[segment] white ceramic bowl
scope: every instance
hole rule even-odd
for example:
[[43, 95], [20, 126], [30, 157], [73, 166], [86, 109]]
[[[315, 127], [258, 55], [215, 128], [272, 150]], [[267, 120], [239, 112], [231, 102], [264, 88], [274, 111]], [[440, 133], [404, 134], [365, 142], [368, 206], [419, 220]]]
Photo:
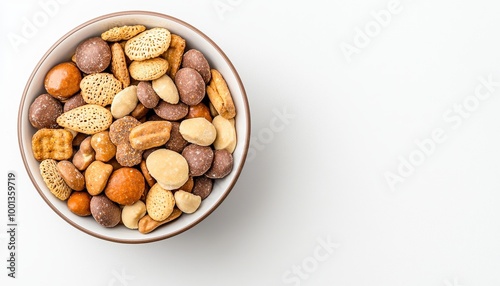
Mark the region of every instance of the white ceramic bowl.
[[[20, 149], [26, 170], [39, 194], [43, 198], [50, 208], [71, 225], [86, 233], [105, 240], [124, 243], [142, 243], [156, 241], [173, 236], [189, 229], [204, 219], [219, 206], [229, 193], [235, 184], [243, 168], [249, 146], [250, 130], [250, 115], [248, 103], [245, 91], [239, 76], [231, 62], [220, 48], [208, 37], [196, 28], [176, 18], [159, 13], [143, 11], [126, 11], [106, 15], [96, 18], [84, 23], [73, 29], [59, 39], [45, 54], [36, 66], [27, 82], [21, 101], [18, 116], [18, 137]], [[59, 200], [51, 194], [45, 185], [39, 172], [39, 162], [33, 158], [31, 144], [31, 137], [36, 131], [31, 125], [28, 119], [28, 110], [30, 105], [38, 95], [45, 93], [44, 86], [44, 77], [50, 68], [61, 62], [69, 61], [78, 44], [82, 41], [93, 36], [99, 36], [103, 31], [116, 26], [129, 25], [142, 24], [149, 28], [156, 27], [164, 27], [186, 39], [186, 49], [195, 48], [201, 51], [207, 59], [211, 67], [219, 70], [224, 77], [230, 89], [237, 111], [237, 115], [235, 120], [238, 142], [233, 154], [234, 160], [234, 166], [232, 172], [227, 177], [215, 181], [212, 193], [202, 203], [199, 209], [193, 214], [184, 214], [178, 219], [168, 224], [162, 226], [148, 234], [142, 234], [135, 230], [130, 230], [121, 225], [114, 228], [106, 228], [101, 226], [91, 217], [79, 217], [69, 211], [65, 202]], [[39, 199], [38, 195], [32, 192], [33, 199]]]

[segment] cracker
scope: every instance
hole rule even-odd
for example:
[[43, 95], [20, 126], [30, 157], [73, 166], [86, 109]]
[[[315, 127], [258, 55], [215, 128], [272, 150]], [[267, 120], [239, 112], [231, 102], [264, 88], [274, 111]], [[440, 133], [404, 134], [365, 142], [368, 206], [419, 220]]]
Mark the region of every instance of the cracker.
[[61, 126], [78, 132], [83, 133], [90, 135], [106, 130], [111, 125], [113, 118], [109, 110], [99, 105], [93, 104], [87, 104], [82, 106], [81, 106], [64, 113], [57, 118], [57, 123]]
[[182, 62], [184, 52], [186, 45], [186, 40], [179, 36], [175, 34], [171, 34], [171, 40], [170, 45], [166, 52], [162, 54], [162, 57], [167, 60], [169, 64], [168, 68], [167, 73], [171, 78], [175, 78], [176, 73], [179, 69]]
[[211, 69], [211, 74], [212, 78], [206, 88], [207, 94], [209, 98], [210, 102], [219, 114], [225, 118], [228, 119], [234, 118], [236, 114], [236, 111], [233, 100], [226, 82], [220, 73], [220, 72], [214, 69]]
[[146, 205], [147, 211], [149, 215], [153, 220], [158, 221], [162, 221], [168, 218], [173, 211], [174, 210], [175, 202], [174, 196], [171, 191], [163, 188], [157, 183], [149, 190], [146, 200]]
[[111, 74], [109, 73], [97, 73], [85, 76], [80, 83], [81, 94], [85, 102], [89, 104], [97, 104], [103, 106], [111, 104], [115, 95], [122, 90], [122, 83]]
[[112, 56], [111, 63], [111, 71], [117, 80], [118, 79], [122, 84], [122, 87], [125, 88], [130, 85], [130, 77], [127, 66], [126, 59], [122, 46], [118, 43], [111, 44], [111, 52]]
[[130, 76], [134, 79], [141, 81], [147, 81], [154, 80], [159, 78], [167, 72], [168, 66], [168, 62], [164, 59], [159, 57], [155, 58], [141, 61], [134, 61], [130, 64], [129, 68]]
[[36, 160], [41, 161], [45, 159], [66, 160], [70, 158], [73, 154], [72, 143], [73, 137], [72, 133], [67, 130], [61, 129], [49, 129], [45, 128], [37, 131], [32, 137], [32, 149], [34, 156]]
[[155, 58], [159, 56], [165, 52], [168, 48], [170, 44], [171, 39], [171, 35], [170, 31], [164, 28], [151, 28], [153, 29], [147, 30], [128, 40], [125, 46], [125, 53], [131, 60], [138, 61], [142, 61], [148, 59]]
[[40, 163], [39, 167], [40, 173], [47, 187], [52, 194], [57, 198], [64, 201], [70, 197], [71, 191], [70, 187], [66, 184], [64, 180], [57, 170], [57, 161], [53, 159], [45, 159]]
[[124, 25], [126, 26], [115, 27], [110, 29], [106, 31], [101, 34], [101, 38], [106, 41], [112, 42], [116, 42], [124, 40], [128, 40], [132, 38], [138, 34], [146, 30], [146, 27], [142, 25], [138, 25], [130, 26]]

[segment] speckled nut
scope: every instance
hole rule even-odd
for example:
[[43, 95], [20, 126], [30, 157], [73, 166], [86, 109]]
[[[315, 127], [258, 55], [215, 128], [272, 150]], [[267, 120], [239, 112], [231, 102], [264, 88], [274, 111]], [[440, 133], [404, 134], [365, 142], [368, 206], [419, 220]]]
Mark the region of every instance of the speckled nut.
[[145, 187], [145, 183], [144, 178], [141, 172], [134, 168], [124, 167], [117, 170], [112, 173], [109, 179], [106, 187], [104, 191], [106, 196], [113, 201], [121, 205], [131, 205], [138, 201], [141, 197], [144, 191]]
[[160, 99], [160, 98], [153, 88], [150, 82], [146, 81], [141, 81], [137, 86], [137, 96], [139, 101], [147, 108], [153, 108], [159, 103]]
[[111, 141], [109, 135], [109, 131], [103, 131], [92, 135], [91, 140], [91, 146], [95, 153], [95, 159], [103, 162], [107, 162], [113, 158], [116, 153], [116, 147]]
[[110, 139], [114, 145], [119, 145], [128, 142], [128, 140], [131, 129], [141, 124], [137, 119], [131, 116], [126, 116], [116, 120], [110, 125], [109, 132]]
[[130, 229], [138, 229], [138, 224], [140, 219], [146, 215], [146, 207], [145, 203], [139, 200], [140, 201], [138, 201], [131, 205], [126, 205], [122, 210], [121, 217], [122, 215], [122, 221], [125, 226]]
[[211, 167], [205, 174], [206, 177], [213, 179], [219, 179], [224, 177], [228, 175], [231, 171], [233, 167], [233, 157], [231, 153], [224, 149], [220, 150], [215, 150], [213, 162]]
[[167, 75], [164, 75], [159, 78], [152, 81], [152, 87], [157, 95], [163, 100], [171, 104], [177, 104], [179, 101], [179, 94], [176, 86], [173, 80]]
[[114, 97], [111, 104], [111, 113], [115, 119], [121, 118], [130, 114], [134, 110], [138, 103], [137, 90], [137, 86], [131, 85], [117, 93]]
[[129, 141], [132, 148], [139, 150], [144, 150], [164, 145], [170, 138], [171, 124], [169, 121], [148, 121], [137, 126], [133, 128], [130, 132], [129, 137]]
[[64, 102], [63, 111], [63, 112], [67, 112], [68, 111], [86, 104], [81, 94], [82, 93], [78, 93], [68, 99]]
[[194, 180], [194, 184], [193, 188], [192, 193], [201, 197], [202, 201], [203, 200], [208, 197], [211, 193], [213, 186], [213, 180], [205, 176], [199, 176], [201, 177], [196, 177]]
[[164, 188], [170, 190], [178, 189], [180, 187], [189, 179], [189, 168], [186, 159], [178, 153], [167, 149], [158, 149], [150, 154], [147, 158], [146, 161], [147, 168], [152, 177], [156, 179], [159, 184]]
[[198, 209], [201, 204], [201, 197], [197, 195], [183, 191], [184, 190], [180, 190], [176, 192], [175, 191], [174, 197], [176, 206], [184, 213], [188, 213], [189, 214], [193, 213]]
[[176, 121], [181, 119], [185, 117], [188, 113], [188, 107], [185, 103], [180, 102], [176, 104], [171, 104], [164, 101], [160, 101], [160, 103], [154, 108], [154, 112], [160, 117], [163, 119], [171, 121]]
[[90, 216], [91, 214], [90, 207], [90, 203], [92, 196], [86, 192], [73, 192], [70, 196], [67, 201], [67, 206], [70, 211], [75, 214], [79, 216]]
[[104, 40], [99, 37], [93, 37], [84, 41], [78, 45], [76, 49], [75, 56], [76, 64], [80, 70], [87, 74], [99, 73], [105, 70], [109, 65], [111, 61], [111, 51], [108, 45]]
[[74, 63], [70, 62], [63, 62], [51, 68], [45, 77], [44, 84], [46, 91], [51, 95], [58, 99], [63, 100], [69, 98], [80, 90], [80, 81], [82, 80], [82, 76], [80, 70], [76, 67]]
[[237, 140], [235, 127], [231, 121], [219, 115], [213, 119], [212, 123], [216, 130], [217, 135], [213, 145], [215, 149], [225, 149], [232, 154], [236, 146], [236, 142]]
[[210, 81], [211, 77], [210, 67], [208, 62], [204, 56], [201, 52], [195, 49], [190, 49], [184, 54], [182, 62], [182, 67], [189, 67], [194, 69], [199, 72], [203, 79], [206, 84]]
[[85, 171], [85, 178], [87, 190], [92, 196], [99, 195], [103, 191], [113, 170], [113, 166], [109, 164], [104, 163], [100, 161], [93, 161], [87, 168]]
[[100, 195], [96, 196], [93, 196], [90, 203], [90, 207], [91, 213], [95, 220], [101, 225], [105, 227], [115, 227], [120, 222], [121, 218], [121, 210], [119, 206], [104, 195]]
[[190, 143], [184, 139], [179, 131], [180, 122], [171, 122], [172, 126], [172, 128], [170, 134], [170, 138], [165, 145], [166, 148], [170, 150], [174, 151], [178, 153], [181, 153], [184, 148]]
[[195, 105], [201, 102], [205, 95], [205, 87], [206, 85], [202, 77], [195, 69], [189, 68], [182, 68], [176, 73], [175, 80], [175, 84], [178, 90], [180, 99], [183, 102], [188, 105]]
[[95, 159], [95, 152], [92, 148], [91, 143], [91, 136], [87, 136], [82, 142], [79, 149], [75, 154], [73, 157], [72, 162], [78, 170], [82, 171], [86, 169]]
[[146, 215], [142, 218], [139, 220], [138, 229], [140, 233], [146, 234], [151, 232], [160, 226], [170, 222], [176, 219], [181, 216], [182, 212], [177, 208], [175, 206], [171, 214], [165, 219], [161, 221], [157, 221], [153, 219], [148, 215]]
[[133, 149], [128, 141], [117, 146], [117, 150], [115, 158], [120, 165], [126, 167], [131, 167], [140, 164], [144, 150]]
[[62, 160], [57, 163], [57, 169], [59, 173], [68, 186], [73, 190], [78, 191], [82, 191], [85, 187], [85, 179], [83, 175], [70, 161], [66, 160]]
[[189, 168], [189, 176], [201, 176], [211, 167], [213, 159], [213, 150], [208, 146], [202, 146], [194, 144], [190, 144], [183, 149], [182, 155], [186, 160], [188, 164]]
[[163, 188], [157, 183], [149, 191], [146, 200], [146, 206], [149, 216], [153, 219], [157, 221], [162, 221], [166, 219], [173, 212], [175, 204], [174, 196], [171, 191]]
[[202, 146], [209, 146], [215, 141], [216, 137], [216, 130], [213, 124], [204, 118], [200, 117], [196, 118], [192, 118], [183, 120], [180, 124], [179, 130], [183, 138], [188, 142]]
[[48, 94], [42, 94], [36, 98], [30, 106], [28, 112], [29, 120], [32, 126], [37, 129], [48, 128], [54, 129], [59, 127], [57, 122], [57, 118], [63, 113], [63, 108], [61, 102]]

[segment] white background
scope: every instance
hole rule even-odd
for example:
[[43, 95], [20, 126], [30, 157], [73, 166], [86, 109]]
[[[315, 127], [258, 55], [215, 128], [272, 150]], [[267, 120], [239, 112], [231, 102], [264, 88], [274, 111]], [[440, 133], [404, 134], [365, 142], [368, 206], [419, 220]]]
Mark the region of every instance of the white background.
[[[0, 208], [0, 224], [6, 225], [6, 177], [9, 170], [15, 171], [18, 178], [18, 279], [7, 278], [7, 267], [0, 267], [0, 285], [257, 285], [422, 286], [500, 286], [500, 97], [500, 86], [494, 86], [490, 98], [474, 102], [475, 90], [483, 78], [500, 82], [500, 4], [493, 0], [460, 1], [400, 0], [398, 11], [380, 25], [372, 14], [387, 9], [390, 0], [290, 1], [237, 0], [155, 1], [31, 1], [12, 1], [1, 12], [1, 86], [2, 146]], [[47, 207], [32, 185], [23, 167], [17, 141], [16, 122], [20, 97], [31, 71], [48, 48], [70, 29], [97, 16], [122, 10], [150, 10], [171, 15], [194, 25], [218, 43], [238, 70], [246, 88], [251, 107], [254, 157], [248, 161], [238, 182], [230, 195], [216, 211], [193, 229], [167, 240], [141, 245], [125, 245], [100, 240], [79, 231], [66, 223]], [[22, 36], [23, 25], [44, 11], [42, 3], [50, 2], [57, 8], [36, 32], [15, 48], [8, 35]], [[398, 168], [403, 160], [412, 164], [392, 191], [385, 178], [386, 171], [399, 176]], [[436, 130], [443, 133], [444, 141], [426, 145], [430, 151], [422, 157], [416, 142], [428, 142]], [[442, 116], [457, 116], [455, 106], [467, 104], [470, 109], [460, 123]], [[0, 235], [1, 261], [7, 260], [7, 236], [3, 229]], [[342, 45], [357, 49], [348, 59], [341, 49]], [[230, 9], [218, 13], [214, 6], [226, 3]], [[358, 42], [367, 25], [372, 36]], [[321, 246], [329, 241], [337, 247], [329, 252]], [[279, 121], [278, 112], [289, 114], [289, 121]], [[272, 122], [279, 122], [281, 129], [271, 128]]]

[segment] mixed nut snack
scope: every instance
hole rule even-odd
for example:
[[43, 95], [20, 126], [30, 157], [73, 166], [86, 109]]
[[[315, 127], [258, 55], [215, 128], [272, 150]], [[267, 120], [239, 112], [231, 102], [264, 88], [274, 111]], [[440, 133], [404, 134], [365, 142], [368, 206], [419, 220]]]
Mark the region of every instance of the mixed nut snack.
[[220, 72], [210, 66], [202, 51], [191, 49], [186, 51], [186, 42], [181, 35], [172, 34], [168, 29], [157, 27], [149, 29], [142, 25], [115, 27], [103, 32], [100, 37], [84, 38], [75, 49], [73, 59], [54, 65], [45, 76], [44, 85], [45, 91], [32, 102], [29, 109], [29, 121], [36, 131], [32, 138], [33, 157], [40, 162], [40, 173], [47, 187], [54, 196], [66, 202], [70, 211], [79, 216], [90, 216], [103, 227], [114, 227], [120, 224], [145, 234], [185, 214], [194, 213], [211, 193], [214, 181], [229, 175], [233, 167], [233, 153], [237, 143], [235, 124], [236, 110], [226, 82]]

